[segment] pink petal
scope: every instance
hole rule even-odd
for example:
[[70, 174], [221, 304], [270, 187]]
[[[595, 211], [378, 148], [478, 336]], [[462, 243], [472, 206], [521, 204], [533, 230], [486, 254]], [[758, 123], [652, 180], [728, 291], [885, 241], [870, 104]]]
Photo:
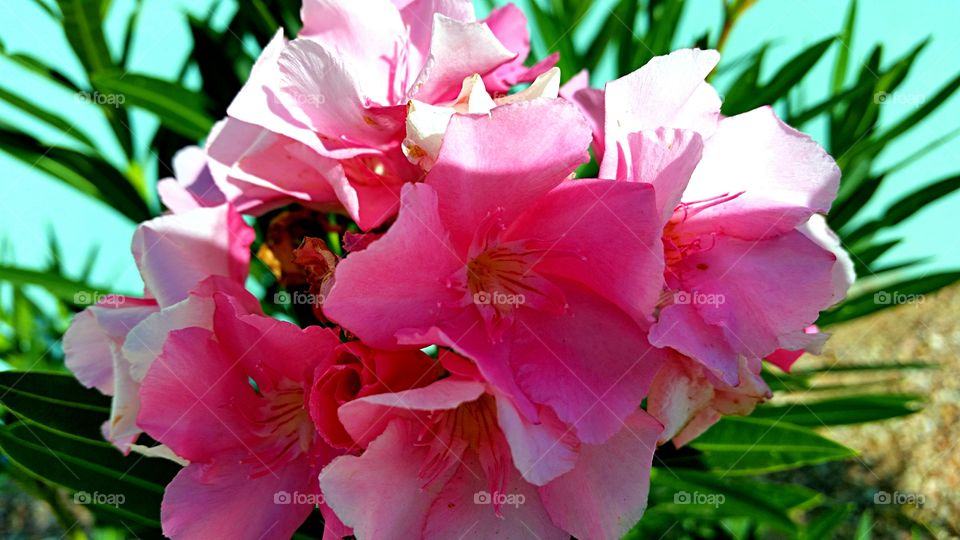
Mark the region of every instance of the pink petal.
[[601, 162], [606, 171], [619, 158], [612, 150], [618, 142], [623, 142], [628, 134], [643, 130], [650, 130], [662, 127], [688, 129], [698, 132], [705, 137], [713, 133], [718, 119], [721, 102], [717, 94], [705, 79], [719, 61], [719, 54], [713, 50], [682, 49], [665, 56], [655, 57], [637, 71], [607, 84], [605, 90], [605, 146], [608, 150], [603, 155]]
[[485, 386], [480, 382], [451, 379], [447, 378], [433, 383], [425, 387], [394, 393], [372, 395], [349, 402], [340, 407], [339, 414], [341, 421], [354, 440], [362, 447], [367, 445], [381, 434], [394, 417], [416, 418], [418, 414], [455, 409], [460, 405], [477, 399], [485, 392]]
[[428, 513], [446, 479], [441, 477], [424, 488], [419, 472], [427, 457], [428, 449], [415, 443], [422, 427], [419, 423], [399, 419], [390, 423], [382, 434], [370, 444], [361, 456], [343, 456], [335, 459], [320, 473], [320, 484], [325, 500], [345, 525], [352, 527], [357, 538], [395, 539], [402, 540], [421, 537]]
[[626, 419], [623, 429], [603, 445], [582, 445], [576, 468], [540, 489], [542, 501], [554, 523], [577, 538], [619, 538], [626, 534], [641, 518], [646, 508], [653, 454], [662, 428], [658, 422], [640, 409]]
[[137, 424], [153, 438], [167, 445], [178, 455], [190, 461], [223, 460], [244, 448], [248, 437], [250, 411], [255, 405], [256, 395], [240, 365], [224, 353], [210, 331], [199, 328], [187, 328], [171, 333], [162, 351], [150, 368], [140, 387], [141, 404]]
[[[464, 455], [462, 463], [437, 497], [430, 510], [421, 538], [459, 538], [465, 535], [470, 537], [487, 539], [496, 538], [528, 538], [568, 540], [570, 535], [554, 525], [541, 503], [536, 488], [523, 479], [516, 469], [511, 468], [504, 493], [490, 494], [487, 481], [480, 472], [482, 468], [480, 461], [472, 451]], [[501, 501], [507, 501], [500, 508], [503, 517], [496, 515], [492, 501], [492, 496], [502, 497]]]
[[541, 242], [549, 248], [535, 268], [538, 273], [573, 280], [590, 289], [631, 315], [638, 324], [646, 324], [652, 315], [655, 304], [662, 290], [663, 250], [661, 240], [662, 228], [660, 218], [655, 210], [654, 191], [649, 185], [613, 181], [582, 179], [565, 183], [537, 201], [513, 223], [504, 236], [504, 240], [530, 238]]
[[458, 303], [461, 295], [447, 287], [446, 279], [464, 264], [448, 243], [447, 234], [438, 214], [436, 193], [429, 185], [410, 185], [403, 187], [401, 214], [385, 235], [363, 250], [350, 255], [337, 266], [335, 283], [323, 306], [326, 316], [360, 337], [363, 342], [376, 348], [397, 349], [396, 333], [403, 328], [428, 328], [434, 325], [444, 310], [444, 305]]
[[189, 292], [200, 282], [211, 275], [225, 276], [242, 283], [246, 278], [250, 256], [249, 248], [256, 234], [228, 204], [211, 208], [200, 208], [179, 214], [162, 216], [140, 224], [134, 236], [132, 248], [134, 256], [147, 290], [154, 296], [161, 307], [172, 305], [186, 298]]
[[215, 162], [213, 166], [215, 180], [234, 206], [241, 212], [258, 215], [277, 207], [296, 202], [321, 210], [339, 210], [340, 202], [334, 187], [339, 182], [346, 182], [343, 171], [338, 162], [320, 155], [301, 143], [284, 136], [272, 133], [263, 127], [228, 118], [215, 127], [208, 142], [208, 151]]
[[[728, 344], [735, 352], [760, 359], [778, 348], [799, 349], [809, 342], [802, 331], [817, 320], [820, 311], [834, 303], [833, 273], [836, 257], [796, 230], [770, 240], [746, 241], [718, 235], [714, 248], [691, 255], [685, 263], [690, 269], [680, 275], [684, 290], [722, 300], [722, 302], [691, 302], [704, 322], [722, 330]], [[710, 358], [694, 357], [709, 366]], [[727, 383], [736, 383], [727, 378]]]
[[192, 464], [181, 470], [165, 490], [161, 511], [164, 535], [173, 538], [236, 538], [289, 539], [313, 510], [316, 502], [293, 504], [298, 501], [319, 500], [315, 479], [316, 469], [305, 459], [299, 459], [271, 474], [255, 476], [250, 465], [228, 463], [213, 465]]
[[216, 206], [227, 202], [224, 195], [214, 182], [207, 163], [208, 158], [203, 149], [193, 146], [189, 146], [176, 153], [173, 159], [174, 178], [170, 178], [159, 181], [157, 187], [159, 195], [165, 206], [176, 213], [200, 207]]
[[488, 116], [474, 117], [456, 114], [450, 121], [439, 158], [425, 181], [437, 191], [440, 202], [440, 215], [450, 231], [454, 244], [464, 249], [472, 240], [478, 224], [490, 214], [498, 212], [504, 223], [509, 223], [537, 199], [559, 184], [589, 157], [586, 151], [590, 142], [589, 128], [575, 107], [561, 100], [536, 100], [494, 108]]
[[159, 309], [153, 299], [141, 299], [119, 296], [111, 296], [105, 301], [89, 307], [75, 317], [64, 336], [63, 345], [66, 366], [85, 387], [96, 387], [102, 394], [111, 395], [114, 389], [114, 355], [122, 344], [129, 331], [141, 321]]
[[672, 355], [657, 374], [647, 401], [647, 412], [663, 424], [664, 428], [657, 444], [662, 444], [673, 438], [702, 410], [707, 407], [714, 395], [714, 388], [703, 374], [703, 369], [690, 359], [679, 355]]
[[319, 43], [306, 39], [298, 39], [289, 43], [281, 53], [278, 60], [280, 75], [280, 98], [286, 108], [303, 114], [312, 130], [335, 139], [341, 138], [367, 146], [388, 143], [396, 137], [403, 124], [392, 117], [379, 115], [374, 111], [368, 109], [360, 88], [360, 83], [347, 66], [346, 59], [337, 55]]
[[738, 348], [729, 343], [726, 335], [721, 327], [708, 324], [697, 308], [689, 303], [690, 294], [685, 291], [674, 294], [675, 302], [681, 298], [680, 302], [662, 308], [657, 322], [650, 329], [649, 339], [654, 346], [671, 348], [696, 360], [719, 377], [730, 384], [737, 384], [737, 370]]
[[387, 105], [394, 104], [389, 96], [389, 74], [398, 61], [397, 54], [406, 32], [398, 10], [389, 0], [356, 0], [348, 2], [333, 0], [305, 0], [301, 14], [304, 25], [300, 33], [300, 38], [308, 38], [340, 56], [356, 75], [362, 94], [376, 104]]
[[476, 73], [484, 74], [516, 57], [516, 53], [509, 50], [501, 43], [485, 23], [460, 21], [438, 13], [433, 15], [433, 25], [429, 55], [426, 60], [422, 70], [410, 89], [407, 97], [430, 103], [434, 103], [456, 97], [465, 78]]
[[[624, 422], [639, 406], [664, 358], [663, 352], [650, 346], [643, 330], [627, 314], [583, 288], [565, 282], [562, 288], [570, 307], [562, 317], [552, 317], [530, 310], [520, 310], [517, 315], [516, 333], [500, 347], [509, 349], [510, 361], [520, 388], [535, 402], [549, 405], [563, 422], [574, 427], [579, 440], [589, 443], [601, 443], [620, 430]], [[476, 358], [482, 369], [487, 358]], [[604, 321], [602, 328], [596, 326], [595, 321]]]
[[579, 443], [566, 425], [561, 422], [548, 409], [541, 412], [539, 423], [532, 423], [523, 418], [509, 398], [500, 395], [496, 396], [498, 423], [508, 441], [514, 463], [523, 478], [523, 483], [529, 482], [537, 486], [541, 486], [572, 469], [577, 459]]
[[[611, 178], [652, 184], [656, 189], [656, 206], [664, 224], [669, 220], [680, 201], [692, 174], [701, 158], [704, 143], [698, 133], [692, 131], [664, 128], [659, 128], [654, 131], [644, 131], [628, 134], [625, 143], [619, 143], [616, 148], [620, 158], [615, 162], [607, 160], [608, 170], [601, 169], [599, 174], [600, 178]], [[609, 169], [610, 164], [616, 165], [616, 169]]]
[[328, 358], [334, 348], [340, 344], [339, 336], [333, 329], [311, 326], [302, 329], [295, 324], [259, 314], [248, 314], [235, 298], [219, 293], [214, 296], [215, 305], [214, 320], [215, 332], [224, 352], [238, 363], [253, 377], [261, 391], [269, 391], [279, 382], [284, 380], [303, 383], [311, 377], [317, 365]]
[[587, 120], [592, 130], [595, 155], [600, 159], [604, 154], [604, 105], [604, 91], [589, 87], [589, 73], [584, 69], [566, 82], [560, 89], [560, 96], [576, 105]]
[[769, 106], [722, 120], [716, 133], [705, 145], [702, 158], [684, 194], [684, 201], [698, 201], [725, 194], [744, 193], [731, 201], [705, 209], [684, 223], [684, 231], [718, 232], [746, 239], [767, 238], [792, 229], [808, 220], [814, 212], [827, 213], [836, 194], [839, 184], [840, 172], [833, 159], [812, 139], [780, 121]]

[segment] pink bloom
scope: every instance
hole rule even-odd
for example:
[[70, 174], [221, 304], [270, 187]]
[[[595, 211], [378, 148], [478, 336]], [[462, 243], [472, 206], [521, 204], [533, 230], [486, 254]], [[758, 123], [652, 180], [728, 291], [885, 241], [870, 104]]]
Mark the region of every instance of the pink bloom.
[[[193, 326], [170, 333], [160, 354], [150, 367], [140, 389], [141, 405], [137, 422], [150, 436], [169, 447], [177, 455], [190, 462], [166, 488], [161, 513], [164, 534], [172, 538], [247, 537], [288, 539], [321, 500], [317, 480], [318, 472], [337, 453], [322, 441], [310, 418], [307, 401], [312, 373], [340, 342], [335, 331], [313, 327], [307, 329], [260, 315], [249, 315], [228, 296], [215, 294], [214, 331]], [[331, 530], [345, 530], [321, 504]]]
[[328, 504], [360, 539], [454, 538], [465, 534], [478, 538], [594, 538], [619, 538], [631, 528], [645, 510], [651, 461], [661, 426], [640, 409], [625, 419], [625, 428], [601, 445], [582, 444], [571, 435], [572, 430], [544, 408], [540, 424], [526, 421], [511, 399], [484, 382], [472, 364], [448, 354], [442, 361], [453, 374], [424, 388], [361, 398], [343, 406], [339, 413], [348, 432], [367, 449], [362, 455], [337, 457], [321, 473], [320, 484]]
[[813, 238], [804, 228], [819, 213], [827, 213], [838, 188], [839, 170], [826, 152], [808, 137], [782, 123], [768, 107], [728, 118], [719, 118], [719, 98], [704, 79], [720, 59], [714, 51], [682, 50], [654, 60], [639, 70], [607, 85], [604, 96], [604, 152], [601, 162], [601, 177], [653, 184], [664, 226], [666, 294], [649, 336], [653, 344], [674, 349], [700, 362], [729, 385], [738, 384], [740, 357], [763, 358], [778, 349], [802, 350], [816, 345], [816, 340], [802, 331], [817, 319], [819, 312], [842, 299], [849, 283], [844, 281], [844, 251]]
[[599, 444], [617, 432], [638, 407], [662, 358], [646, 341], [647, 320], [660, 293], [662, 254], [653, 190], [637, 183], [590, 180], [564, 181], [585, 158], [591, 132], [575, 109], [562, 100], [537, 100], [494, 108], [488, 116], [455, 115], [450, 122], [439, 159], [423, 184], [404, 186], [400, 216], [383, 237], [341, 262], [323, 312], [371, 346], [385, 349], [434, 343], [449, 346], [476, 361], [486, 380], [511, 397], [528, 420], [537, 421], [536, 403], [548, 405], [560, 420], [573, 426], [582, 441]]
[[418, 0], [399, 5], [383, 0], [350, 1], [308, 0], [302, 11], [304, 26], [298, 39], [287, 42], [280, 31], [260, 56], [248, 82], [228, 110], [228, 118], [216, 128], [208, 143], [214, 177], [225, 194], [242, 211], [257, 214], [294, 201], [323, 211], [342, 208], [364, 229], [374, 228], [395, 215], [402, 183], [419, 180], [423, 171], [408, 162], [401, 151], [407, 102], [412, 99], [438, 105], [455, 99], [463, 79], [478, 73], [492, 91], [503, 92], [519, 82], [532, 80], [555, 63], [555, 58], [532, 68], [522, 67], [530, 48], [524, 15], [512, 5], [494, 11], [486, 21], [476, 22], [471, 2], [464, 0], [441, 2]]
[[225, 203], [226, 199], [224, 195], [216, 185], [210, 172], [207, 156], [203, 149], [193, 146], [189, 146], [178, 151], [173, 160], [174, 178], [163, 179], [158, 182], [157, 189], [161, 199], [166, 207], [176, 213], [182, 213], [193, 208], [217, 206]]
[[341, 423], [337, 413], [340, 406], [355, 399], [382, 393], [392, 393], [428, 385], [436, 380], [441, 372], [431, 358], [419, 350], [385, 351], [372, 349], [359, 342], [353, 341], [339, 345], [331, 351], [331, 358], [318, 366], [314, 375], [312, 388], [309, 398], [309, 410], [317, 430], [327, 443], [333, 447], [348, 450], [355, 448], [355, 443]]
[[[105, 437], [126, 451], [140, 431], [134, 423], [139, 402], [137, 395], [139, 382], [170, 329], [197, 324], [212, 312], [205, 304], [216, 290], [225, 290], [238, 296], [249, 294], [242, 290], [249, 262], [249, 247], [255, 233], [230, 206], [223, 205], [210, 208], [195, 208], [181, 213], [164, 216], [141, 224], [134, 235], [133, 245], [134, 257], [145, 285], [145, 299], [112, 296], [78, 315], [64, 337], [65, 363], [82, 383], [114, 397], [110, 421], [104, 425]], [[259, 312], [256, 300], [243, 301]], [[128, 339], [133, 332], [135, 339]]]
[[694, 360], [674, 352], [657, 375], [647, 400], [647, 411], [665, 426], [659, 442], [663, 443], [672, 439], [676, 447], [683, 446], [704, 432], [724, 415], [749, 415], [757, 405], [773, 395], [761, 376], [761, 363], [759, 359], [740, 358], [738, 367], [739, 385], [732, 386], [719, 379]]

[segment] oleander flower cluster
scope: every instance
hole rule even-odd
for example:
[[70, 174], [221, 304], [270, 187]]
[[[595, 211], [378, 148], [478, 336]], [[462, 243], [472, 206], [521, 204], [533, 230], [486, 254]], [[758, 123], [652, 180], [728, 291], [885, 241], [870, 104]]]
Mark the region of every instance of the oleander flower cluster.
[[[785, 124], [767, 107], [730, 117], [720, 115], [721, 98], [705, 80], [720, 60], [715, 51], [678, 50], [596, 90], [581, 72], [561, 87], [555, 56], [532, 64], [525, 16], [511, 4], [478, 21], [468, 0], [304, 0], [301, 33], [290, 41], [281, 32], [265, 47], [246, 84], [202, 147], [185, 148], [175, 159], [175, 176], [157, 186], [168, 213], [138, 226], [131, 248], [144, 283], [143, 297], [92, 306], [77, 316], [64, 341], [68, 366], [82, 383], [113, 397], [104, 436], [120, 449], [176, 461], [183, 467], [166, 489], [161, 510], [163, 533], [172, 538], [289, 538], [314, 510], [322, 512], [326, 538], [619, 538], [642, 518], [653, 460], [658, 444], [686, 445], [724, 415], [744, 415], [772, 394], [760, 374], [763, 361], [786, 369], [804, 351], [816, 351], [826, 337], [813, 326], [820, 312], [843, 299], [852, 277], [851, 263], [823, 219], [837, 192], [840, 173], [833, 159], [815, 142]], [[277, 287], [261, 299], [246, 289], [252, 261], [272, 271]], [[599, 166], [598, 178], [576, 177], [592, 153]], [[277, 317], [277, 297], [285, 297], [296, 317]]]

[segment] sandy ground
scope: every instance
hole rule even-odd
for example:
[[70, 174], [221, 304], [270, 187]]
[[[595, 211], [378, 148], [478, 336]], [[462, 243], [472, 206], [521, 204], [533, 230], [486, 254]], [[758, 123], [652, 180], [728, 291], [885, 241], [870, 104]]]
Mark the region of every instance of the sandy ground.
[[861, 452], [860, 458], [850, 463], [816, 467], [809, 471], [805, 482], [843, 500], [854, 502], [861, 511], [869, 510], [879, 517], [874, 538], [909, 538], [901, 531], [905, 523], [895, 515], [901, 512], [925, 526], [939, 538], [960, 538], [960, 315], [960, 287], [954, 287], [831, 329], [833, 335], [821, 356], [806, 356], [798, 361], [797, 368], [917, 362], [930, 362], [938, 365], [937, 369], [919, 369], [852, 375], [833, 372], [816, 379], [818, 384], [865, 385], [863, 390], [917, 394], [925, 399], [923, 410], [911, 416], [856, 426], [820, 428], [823, 434]]

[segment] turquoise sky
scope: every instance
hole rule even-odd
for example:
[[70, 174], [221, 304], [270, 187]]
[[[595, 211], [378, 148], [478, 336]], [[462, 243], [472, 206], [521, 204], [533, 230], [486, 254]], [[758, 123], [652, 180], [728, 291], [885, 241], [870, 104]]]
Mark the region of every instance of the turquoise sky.
[[[107, 207], [87, 198], [0, 152], [0, 238], [9, 243], [4, 262], [28, 266], [42, 265], [45, 259], [48, 231], [53, 230], [65, 250], [68, 268], [79, 269], [92, 247], [100, 248], [93, 283], [135, 293], [141, 286], [128, 248], [134, 225]], [[918, 106], [960, 70], [960, 35], [955, 27], [960, 17], [960, 2], [937, 0], [862, 0], [854, 40], [850, 46], [852, 62], [856, 70], [875, 43], [883, 42], [887, 60], [897, 57], [928, 35], [933, 38], [901, 91], [881, 107], [881, 124], [889, 125]], [[759, 0], [758, 5], [746, 14], [731, 37], [724, 57], [727, 62], [769, 40], [775, 44], [767, 58], [772, 69], [801, 49], [840, 30], [848, 2], [837, 0]], [[236, 9], [236, 2], [207, 0], [146, 0], [133, 48], [133, 71], [169, 78], [178, 71], [190, 48], [185, 13], [203, 16], [214, 4], [220, 20]], [[0, 39], [9, 51], [26, 52], [72, 75], [82, 72], [58, 27], [36, 5], [34, 0], [3, 0], [0, 4]], [[960, 267], [959, 193], [910, 220], [895, 232], [908, 240], [886, 257], [885, 262], [931, 255], [935, 257], [926, 270]], [[0, 59], [0, 86], [71, 118], [77, 127], [97, 140], [113, 141], [108, 130], [93, 107]], [[869, 209], [875, 213], [903, 194], [932, 181], [960, 172], [960, 140], [955, 140], [890, 177]], [[960, 98], [955, 97], [883, 156], [883, 163], [893, 163], [960, 124]], [[721, 0], [689, 0], [676, 46], [719, 26]], [[0, 103], [0, 119], [36, 134], [44, 141], [65, 144], [67, 139]], [[803, 97], [808, 104], [825, 97], [835, 47], [804, 84]], [[108, 21], [108, 39], [116, 51], [122, 38], [122, 28], [134, 0], [114, 0]], [[145, 138], [155, 127], [146, 115], [133, 116], [134, 134]], [[597, 2], [598, 17], [589, 18], [586, 27], [600, 19], [609, 0]], [[813, 137], [822, 138], [822, 126], [809, 125]], [[107, 152], [116, 157], [120, 151], [108, 145]]]

